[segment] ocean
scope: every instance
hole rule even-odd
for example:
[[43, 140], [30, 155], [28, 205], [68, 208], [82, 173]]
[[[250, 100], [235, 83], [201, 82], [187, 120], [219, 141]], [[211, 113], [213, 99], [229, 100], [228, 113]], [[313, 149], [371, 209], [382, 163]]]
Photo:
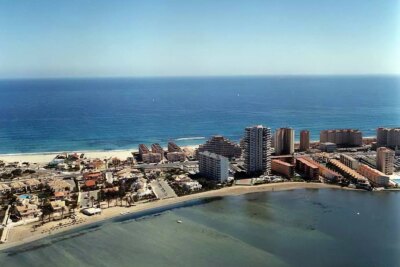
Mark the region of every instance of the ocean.
[[378, 126], [400, 126], [400, 77], [394, 76], [286, 76], [281, 77], [214, 77], [192, 78], [136, 78], [0, 80], [0, 153], [31, 153], [65, 151], [107, 150], [136, 148], [139, 143], [150, 144], [156, 142], [164, 145], [170, 140], [174, 140], [180, 145], [191, 145], [203, 143], [212, 135], [221, 134], [235, 141], [240, 139], [246, 126], [262, 124], [272, 128], [291, 126], [297, 131], [304, 129], [311, 130], [312, 139], [319, 140], [319, 130], [333, 128], [357, 128], [363, 131], [364, 136], [373, 136]]
[[[396, 192], [363, 192], [334, 189], [297, 189], [297, 190], [256, 193], [194, 201], [168, 208], [128, 215], [79, 229], [60, 234], [4, 251], [0, 251], [0, 265], [9, 267], [34, 266], [147, 266], [151, 267], [166, 266], [219, 266], [324, 267], [350, 266], [355, 267], [392, 266], [400, 266], [400, 195]], [[183, 220], [180, 225], [176, 220]]]

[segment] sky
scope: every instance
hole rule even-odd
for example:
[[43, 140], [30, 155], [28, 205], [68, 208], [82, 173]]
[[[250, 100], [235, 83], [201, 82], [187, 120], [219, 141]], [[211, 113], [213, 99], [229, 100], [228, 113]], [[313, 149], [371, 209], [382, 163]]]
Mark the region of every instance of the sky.
[[210, 0], [145, 0], [141, 1], [103, 0], [0, 0], [0, 78], [84, 77], [157, 76], [298, 75], [400, 74], [400, 0], [266, 0], [260, 1]]

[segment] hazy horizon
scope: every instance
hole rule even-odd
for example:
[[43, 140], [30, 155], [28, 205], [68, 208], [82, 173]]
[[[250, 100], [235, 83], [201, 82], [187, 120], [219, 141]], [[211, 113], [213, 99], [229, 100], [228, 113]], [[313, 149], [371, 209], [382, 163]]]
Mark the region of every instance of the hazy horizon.
[[247, 74], [239, 75], [181, 75], [159, 76], [154, 75], [142, 76], [72, 76], [36, 77], [0, 77], [0, 81], [15, 80], [47, 80], [78, 79], [76, 80], [85, 79], [146, 79], [188, 79], [205, 78], [203, 79], [212, 78], [269, 78], [292, 78], [311, 77], [319, 78], [328, 77], [361, 77], [400, 77], [400, 73], [390, 74], [371, 74], [367, 73], [365, 74], [269, 74], [251, 75], [253, 74], [245, 75]]

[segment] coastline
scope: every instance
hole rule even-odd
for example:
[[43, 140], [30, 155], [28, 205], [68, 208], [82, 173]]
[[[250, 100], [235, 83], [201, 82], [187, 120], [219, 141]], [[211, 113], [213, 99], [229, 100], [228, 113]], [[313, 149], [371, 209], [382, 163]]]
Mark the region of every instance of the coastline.
[[[85, 226], [105, 221], [114, 218], [122, 216], [120, 212], [129, 212], [129, 215], [158, 208], [164, 208], [172, 205], [181, 204], [185, 202], [216, 197], [235, 196], [260, 192], [291, 190], [300, 189], [344, 189], [339, 186], [319, 183], [291, 182], [283, 182], [285, 183], [266, 184], [254, 186], [235, 186], [189, 195], [174, 198], [159, 200], [152, 202], [138, 204], [137, 206], [127, 207], [113, 207], [103, 210], [102, 214], [98, 215], [83, 217], [86, 219], [83, 223], [66, 227], [62, 229], [56, 230], [46, 233], [41, 233], [41, 230], [45, 230], [56, 225], [61, 221], [56, 221], [46, 224], [38, 230], [34, 232], [31, 231], [33, 224], [20, 226], [12, 229], [10, 233], [11, 241], [0, 245], [0, 251], [23, 245], [29, 243], [48, 237]], [[30, 236], [25, 238], [21, 236]]]
[[[113, 150], [98, 150], [76, 151], [71, 151], [49, 152], [27, 153], [0, 154], [0, 160], [7, 162], [23, 162], [36, 163], [40, 164], [47, 163], [53, 160], [56, 155], [63, 153], [72, 153], [85, 154], [85, 158], [98, 158], [100, 159], [116, 157], [121, 159], [125, 159], [128, 157], [132, 157], [132, 152], [138, 152], [138, 148], [131, 148], [133, 149]], [[199, 145], [187, 145], [185, 146], [181, 146], [182, 149], [188, 148], [192, 149], [196, 149]], [[163, 147], [164, 151], [167, 148]]]
[[[41, 164], [47, 163], [54, 159], [56, 155], [64, 153], [72, 153], [85, 154], [85, 158], [97, 158], [102, 159], [116, 157], [121, 159], [125, 159], [132, 156], [132, 153], [138, 153], [138, 147], [134, 147], [132, 148], [109, 150], [104, 150], [98, 149], [96, 150], [58, 151], [28, 152], [24, 153], [0, 153], [0, 160], [7, 162], [25, 162]], [[183, 149], [187, 148], [193, 150], [198, 148], [200, 144], [190, 144], [179, 146]], [[185, 140], [200, 140], [207, 139], [204, 137], [193, 137], [189, 138], [181, 138], [175, 139], [180, 141]], [[367, 139], [376, 138], [376, 136], [366, 136], [362, 139]], [[318, 139], [314, 139], [309, 141], [312, 143], [317, 143], [320, 141]], [[299, 140], [296, 140], [294, 144], [299, 145]], [[164, 150], [167, 151], [167, 147], [163, 147]]]

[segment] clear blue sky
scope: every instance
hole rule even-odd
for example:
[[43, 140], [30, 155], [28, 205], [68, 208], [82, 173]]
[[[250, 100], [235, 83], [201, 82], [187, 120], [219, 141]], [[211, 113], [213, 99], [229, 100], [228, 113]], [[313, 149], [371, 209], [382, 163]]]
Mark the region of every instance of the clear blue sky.
[[156, 76], [302, 74], [400, 74], [400, 0], [265, 0], [261, 1], [189, 0], [146, 0], [140, 1], [96, 0], [0, 0], [0, 78], [86, 76]]

